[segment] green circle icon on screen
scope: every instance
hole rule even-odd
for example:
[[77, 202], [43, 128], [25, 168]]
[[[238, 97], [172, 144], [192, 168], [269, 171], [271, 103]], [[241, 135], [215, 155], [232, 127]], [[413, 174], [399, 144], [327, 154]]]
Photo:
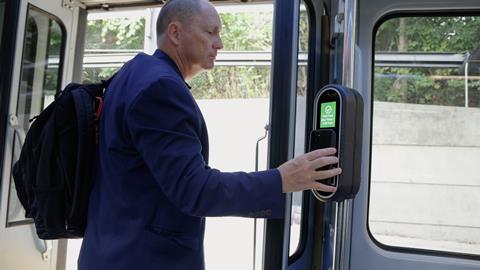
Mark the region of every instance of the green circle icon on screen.
[[332, 107], [330, 106], [326, 106], [325, 111], [325, 113], [330, 114], [332, 111]]

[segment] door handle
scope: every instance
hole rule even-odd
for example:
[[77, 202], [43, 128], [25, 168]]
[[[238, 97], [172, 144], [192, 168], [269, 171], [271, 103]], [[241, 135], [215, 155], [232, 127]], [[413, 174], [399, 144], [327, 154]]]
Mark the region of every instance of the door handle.
[[259, 147], [259, 143], [267, 137], [269, 129], [269, 125], [267, 123], [264, 128], [265, 130], [265, 134], [257, 140], [256, 144], [255, 161], [255, 171], [258, 171], [258, 165]]
[[[255, 171], [258, 171], [259, 148], [259, 143], [267, 137], [269, 129], [269, 125], [267, 123], [264, 128], [265, 130], [265, 132], [263, 136], [258, 139], [256, 143], [255, 156]], [[256, 250], [257, 242], [256, 244], [257, 234], [257, 218], [254, 218], [254, 232], [253, 241], [254, 239], [253, 248], [253, 270], [255, 270], [256, 262]]]
[[13, 127], [14, 132], [17, 136], [19, 140], [20, 146], [20, 148], [24, 146], [23, 145], [25, 141], [25, 135], [26, 137], [25, 131], [20, 125], [18, 121], [18, 117], [16, 115], [12, 114], [10, 114], [9, 117], [9, 124], [12, 129]]
[[43, 240], [43, 244], [44, 248], [42, 252], [41, 250], [42, 258], [45, 262], [46, 261], [50, 259], [51, 249], [52, 251], [53, 245], [52, 240]]

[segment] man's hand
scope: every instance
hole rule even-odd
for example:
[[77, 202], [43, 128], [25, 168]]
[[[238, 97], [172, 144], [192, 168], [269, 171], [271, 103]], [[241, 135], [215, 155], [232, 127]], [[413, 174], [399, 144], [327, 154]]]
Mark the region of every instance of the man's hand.
[[324, 166], [338, 163], [338, 158], [333, 155], [337, 152], [335, 148], [325, 148], [312, 151], [308, 153], [304, 154], [286, 162], [278, 167], [282, 178], [282, 192], [292, 192], [310, 189], [318, 190], [328, 192], [332, 192], [336, 190], [335, 187], [317, 182], [317, 180], [327, 179], [337, 175], [343, 171], [339, 168], [335, 168], [327, 170], [321, 170], [317, 171], [315, 170]]

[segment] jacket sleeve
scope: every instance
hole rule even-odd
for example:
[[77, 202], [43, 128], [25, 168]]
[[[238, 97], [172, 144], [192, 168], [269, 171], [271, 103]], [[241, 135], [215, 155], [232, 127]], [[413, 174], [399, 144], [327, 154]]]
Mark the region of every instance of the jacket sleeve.
[[[145, 162], [159, 186], [173, 204], [186, 214], [196, 216], [242, 216], [276, 218], [283, 218], [284, 197], [282, 193], [281, 178], [279, 171], [275, 169], [258, 172], [248, 173], [243, 172], [225, 173], [208, 167], [201, 153], [202, 145], [200, 139], [200, 131], [201, 119], [194, 100], [187, 88], [180, 82], [171, 78], [163, 78], [152, 84], [138, 95], [129, 108], [126, 115], [127, 127], [133, 143]], [[234, 159], [235, 153], [230, 154]]]

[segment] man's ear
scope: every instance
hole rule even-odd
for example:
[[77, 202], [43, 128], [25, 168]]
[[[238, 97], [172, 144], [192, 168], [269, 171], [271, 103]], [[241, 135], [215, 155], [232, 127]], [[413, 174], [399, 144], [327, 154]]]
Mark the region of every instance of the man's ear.
[[174, 21], [170, 23], [167, 28], [167, 36], [170, 41], [175, 45], [179, 45], [180, 43], [180, 36], [182, 31], [182, 27], [181, 23], [177, 21]]

